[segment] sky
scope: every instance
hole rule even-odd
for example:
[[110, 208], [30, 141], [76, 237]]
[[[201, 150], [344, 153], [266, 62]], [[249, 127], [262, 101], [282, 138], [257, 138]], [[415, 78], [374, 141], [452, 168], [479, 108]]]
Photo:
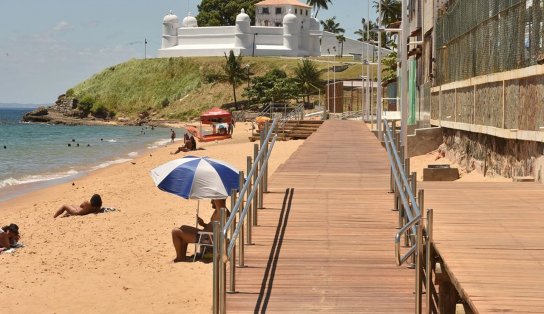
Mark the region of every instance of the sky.
[[[48, 105], [54, 102], [60, 94], [105, 68], [135, 58], [144, 58], [144, 39], [147, 39], [147, 58], [155, 57], [161, 44], [162, 20], [165, 14], [170, 10], [182, 20], [190, 10], [194, 16], [198, 13], [197, 6], [200, 0], [117, 0], [113, 1], [101, 0], [1, 0], [0, 5], [0, 103], [8, 103]], [[361, 19], [368, 16], [368, 0], [332, 0], [328, 10], [320, 10], [317, 18], [322, 20], [336, 16], [336, 21], [346, 30], [345, 37], [357, 39], [353, 32], [360, 28]], [[376, 19], [374, 9], [370, 6], [371, 18]]]

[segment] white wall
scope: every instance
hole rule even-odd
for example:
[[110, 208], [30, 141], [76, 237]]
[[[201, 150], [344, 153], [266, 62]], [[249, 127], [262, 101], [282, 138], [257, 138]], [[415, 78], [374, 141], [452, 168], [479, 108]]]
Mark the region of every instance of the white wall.
[[[347, 37], [343, 47], [343, 56], [351, 56], [350, 52], [351, 53], [356, 54], [361, 54], [365, 55], [368, 47], [368, 51], [370, 51], [370, 56], [372, 56], [373, 49], [377, 59], [377, 54], [378, 50], [376, 46], [361, 42]], [[323, 35], [321, 41], [321, 55], [328, 55], [327, 49], [330, 49], [330, 55], [340, 55], [341, 45], [337, 39], [335, 34], [329, 32], [323, 31]], [[391, 50], [381, 48], [382, 56], [385, 56], [392, 52]], [[334, 51], [333, 47], [336, 47], [336, 53]]]

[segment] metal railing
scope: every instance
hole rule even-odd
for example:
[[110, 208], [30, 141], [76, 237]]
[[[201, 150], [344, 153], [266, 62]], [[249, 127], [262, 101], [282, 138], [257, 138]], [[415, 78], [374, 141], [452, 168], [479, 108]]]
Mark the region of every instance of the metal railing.
[[[227, 220], [226, 210], [222, 208], [220, 222], [213, 222], [214, 234], [213, 277], [213, 314], [226, 313], [226, 293], [236, 293], [236, 275], [236, 251], [238, 247], [238, 267], [244, 267], [244, 244], [252, 244], [251, 234], [253, 226], [257, 225], [258, 208], [263, 208], [263, 193], [267, 192], [268, 161], [277, 138], [275, 131], [278, 121], [276, 117], [270, 126], [267, 122], [261, 136], [260, 148], [256, 143], [254, 147], [254, 160], [247, 156], [247, 175], [246, 179], [242, 170], [240, 173], [240, 182], [241, 190], [231, 190], [231, 205], [232, 211]], [[230, 286], [228, 292], [226, 288], [226, 262], [229, 263]]]
[[[433, 209], [426, 210], [426, 220], [422, 212], [424, 204], [424, 189], [418, 190], [416, 201], [417, 180], [415, 171], [410, 173], [410, 160], [404, 156], [404, 148], [400, 145], [400, 136], [397, 131], [395, 120], [391, 123], [384, 118], [384, 126], [385, 134], [384, 139], [388, 157], [391, 167], [391, 183], [390, 188], [394, 195], [394, 209], [399, 215], [399, 229], [395, 236], [395, 258], [398, 266], [402, 265], [411, 258], [410, 268], [415, 268], [415, 313], [420, 314], [423, 308], [422, 298], [425, 293], [425, 307], [426, 313], [437, 313], [437, 306], [435, 301], [436, 292], [432, 283], [432, 275], [434, 259], [432, 248]], [[401, 243], [404, 235], [404, 246], [409, 249], [402, 255], [401, 250]], [[425, 286], [425, 292], [422, 291]]]

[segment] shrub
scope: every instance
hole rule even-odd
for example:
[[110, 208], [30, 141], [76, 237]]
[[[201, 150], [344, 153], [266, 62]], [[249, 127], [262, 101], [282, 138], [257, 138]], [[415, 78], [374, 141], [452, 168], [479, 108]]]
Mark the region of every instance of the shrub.
[[67, 96], [65, 97], [73, 97], [74, 94], [74, 90], [71, 88], [67, 90], [65, 95]]
[[93, 97], [89, 96], [85, 96], [78, 104], [77, 107], [86, 115], [90, 113], [92, 108], [93, 108], [95, 101]]

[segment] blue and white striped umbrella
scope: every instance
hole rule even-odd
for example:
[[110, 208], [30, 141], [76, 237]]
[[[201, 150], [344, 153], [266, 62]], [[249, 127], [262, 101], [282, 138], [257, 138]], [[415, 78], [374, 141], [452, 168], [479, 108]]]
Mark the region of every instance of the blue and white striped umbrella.
[[186, 156], [186, 157], [170, 161], [150, 171], [151, 175], [157, 187], [162, 190], [182, 197], [186, 199], [223, 199], [228, 197], [232, 189], [239, 189], [239, 171], [232, 166], [222, 161], [206, 157], [202, 157]]

